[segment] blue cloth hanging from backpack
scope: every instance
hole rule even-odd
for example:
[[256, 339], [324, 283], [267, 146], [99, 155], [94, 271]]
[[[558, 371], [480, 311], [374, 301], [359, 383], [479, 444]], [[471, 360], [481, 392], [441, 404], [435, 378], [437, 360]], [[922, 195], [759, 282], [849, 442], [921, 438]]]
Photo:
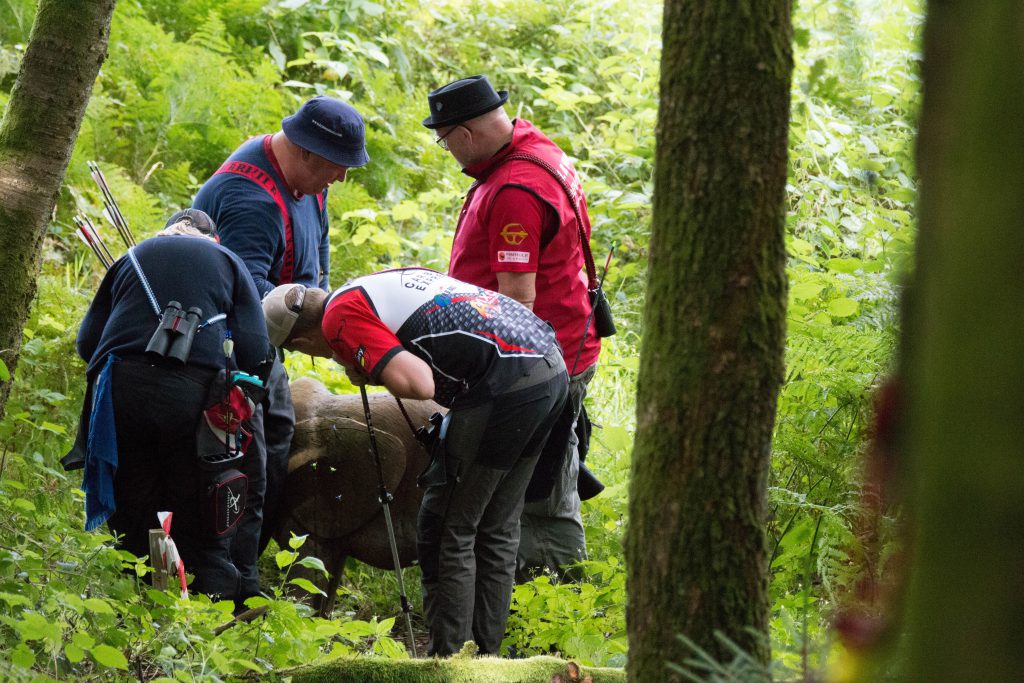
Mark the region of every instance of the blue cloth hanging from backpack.
[[114, 478], [118, 465], [117, 441], [112, 396], [112, 371], [114, 363], [119, 360], [115, 355], [109, 354], [106, 362], [95, 381], [82, 488], [85, 493], [86, 531], [91, 531], [106, 521], [116, 509], [114, 493]]

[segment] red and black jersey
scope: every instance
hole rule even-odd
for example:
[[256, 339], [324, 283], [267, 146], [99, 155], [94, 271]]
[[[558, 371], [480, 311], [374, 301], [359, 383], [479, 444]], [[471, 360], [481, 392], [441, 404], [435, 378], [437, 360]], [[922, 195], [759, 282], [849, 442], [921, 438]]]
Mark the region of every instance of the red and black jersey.
[[433, 370], [436, 401], [450, 407], [457, 396], [460, 406], [470, 405], [500, 393], [523, 375], [557, 344], [553, 330], [527, 308], [511, 298], [428, 269], [405, 268], [376, 273], [353, 279], [331, 294], [326, 303], [322, 326], [324, 336], [341, 359], [364, 369], [375, 383], [390, 359], [403, 348], [424, 360]]

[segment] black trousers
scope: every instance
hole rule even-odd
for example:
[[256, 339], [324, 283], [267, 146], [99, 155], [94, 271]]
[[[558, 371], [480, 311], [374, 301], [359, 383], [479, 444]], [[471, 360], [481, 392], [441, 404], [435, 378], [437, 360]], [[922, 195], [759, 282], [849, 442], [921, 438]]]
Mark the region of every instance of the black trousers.
[[262, 512], [262, 529], [260, 533], [258, 550], [261, 554], [272, 537], [280, 521], [280, 507], [284, 498], [290, 447], [295, 428], [295, 418], [288, 377], [282, 361], [278, 359], [274, 363], [267, 381], [267, 395], [261, 410], [263, 428], [259, 438], [266, 453], [266, 490]]
[[[202, 515], [204, 481], [196, 456], [195, 431], [207, 398], [208, 385], [213, 374], [192, 369], [180, 370], [138, 362], [119, 362], [114, 366], [112, 384], [119, 462], [114, 481], [116, 508], [108, 523], [112, 530], [124, 536], [121, 546], [138, 556], [149, 555], [148, 530], [160, 527], [156, 515], [160, 510], [173, 512], [171, 533], [188, 571], [196, 575], [191, 590], [228, 599], [240, 599], [256, 593], [259, 585], [256, 563], [259, 526], [246, 533], [243, 522], [234, 536], [219, 539], [204, 527]], [[250, 478], [246, 518], [251, 508], [262, 506], [265, 460], [260, 448], [250, 447], [239, 469]]]
[[454, 408], [445, 444], [447, 483], [426, 489], [418, 516], [417, 545], [421, 567], [424, 608], [430, 631], [428, 655], [447, 656], [459, 651], [465, 641], [474, 640], [483, 654], [498, 654], [504, 634], [511, 598], [525, 492], [539, 454], [566, 399], [568, 380], [560, 354], [556, 352], [552, 357], [553, 365], [539, 362], [524, 380], [528, 386], [515, 386], [486, 403], [465, 409]]

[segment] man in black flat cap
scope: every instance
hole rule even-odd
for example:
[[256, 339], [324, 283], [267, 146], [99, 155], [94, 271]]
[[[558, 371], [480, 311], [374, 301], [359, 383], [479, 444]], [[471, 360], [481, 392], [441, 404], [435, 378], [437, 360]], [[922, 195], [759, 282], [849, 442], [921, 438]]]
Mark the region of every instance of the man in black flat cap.
[[437, 133], [436, 142], [452, 155], [474, 181], [463, 206], [454, 239], [448, 275], [501, 293], [526, 305], [554, 327], [571, 379], [566, 411], [555, 427], [536, 470], [521, 520], [521, 538], [515, 576], [522, 582], [544, 569], [559, 573], [564, 566], [586, 558], [586, 542], [580, 512], [579, 480], [591, 483], [593, 496], [603, 487], [585, 468], [581, 480], [578, 444], [573, 428], [579, 415], [588, 382], [593, 377], [601, 343], [587, 319], [591, 312], [583, 242], [589, 243], [591, 229], [584, 193], [570, 159], [558, 146], [525, 119], [510, 120], [502, 107], [508, 97], [507, 91], [496, 91], [485, 76], [477, 75], [455, 81], [428, 93], [429, 115], [422, 124]]
[[[293, 283], [329, 290], [329, 229], [326, 194], [331, 183], [344, 181], [349, 168], [362, 167], [370, 161], [366, 151], [364, 120], [352, 106], [335, 98], [318, 96], [306, 101], [296, 113], [283, 119], [280, 132], [250, 138], [235, 151], [198, 191], [192, 206], [209, 214], [218, 226], [221, 243], [242, 258], [262, 298], [277, 285]], [[270, 539], [287, 471], [287, 459], [294, 427], [294, 416], [287, 376], [279, 361], [271, 372], [264, 424], [267, 445], [267, 487], [260, 546], [261, 550]]]

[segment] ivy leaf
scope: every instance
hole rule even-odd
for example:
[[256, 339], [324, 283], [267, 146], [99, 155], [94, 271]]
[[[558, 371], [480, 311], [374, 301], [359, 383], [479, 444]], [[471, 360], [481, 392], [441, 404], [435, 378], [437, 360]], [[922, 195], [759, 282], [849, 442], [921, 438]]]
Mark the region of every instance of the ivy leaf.
[[94, 660], [99, 664], [106, 667], [123, 670], [127, 670], [128, 666], [127, 660], [122, 652], [106, 644], [96, 645], [90, 652]]
[[298, 586], [311, 594], [316, 594], [326, 596], [326, 593], [317, 587], [310, 581], [304, 578], [293, 578], [288, 583]]

